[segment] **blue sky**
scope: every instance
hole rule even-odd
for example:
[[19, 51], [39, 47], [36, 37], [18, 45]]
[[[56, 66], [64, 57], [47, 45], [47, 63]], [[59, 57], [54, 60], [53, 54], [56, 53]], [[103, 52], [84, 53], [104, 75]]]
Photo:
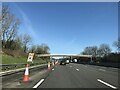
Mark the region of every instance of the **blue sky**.
[[84, 2], [76, 3], [68, 3], [70, 2], [64, 3], [45, 3], [41, 2], [33, 3], [27, 2], [22, 3], [18, 2], [20, 3], [6, 3], [10, 5], [11, 10], [17, 17], [21, 19], [21, 24], [18, 33], [27, 33], [31, 35], [32, 37], [32, 44], [36, 44], [47, 43], [51, 50], [49, 51], [52, 53], [56, 53], [61, 54], [59, 53], [73, 54], [77, 54], [83, 51], [85, 47], [90, 46], [94, 46], [94, 45], [98, 46], [103, 43], [109, 44], [113, 51], [116, 49], [112, 45], [115, 40], [117, 40], [118, 34], [118, 8], [117, 3], [107, 3], [92, 3], [94, 2], [88, 3], [82, 3]]

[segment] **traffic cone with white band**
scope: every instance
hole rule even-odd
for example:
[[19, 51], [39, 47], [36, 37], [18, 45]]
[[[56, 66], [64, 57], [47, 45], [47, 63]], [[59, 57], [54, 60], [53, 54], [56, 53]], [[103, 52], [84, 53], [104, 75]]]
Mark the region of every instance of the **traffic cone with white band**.
[[54, 62], [52, 62], [52, 66], [54, 66]]
[[50, 62], [48, 62], [48, 70], [50, 70]]
[[26, 68], [23, 81], [25, 81], [25, 82], [29, 80], [29, 73], [28, 64], [26, 64]]

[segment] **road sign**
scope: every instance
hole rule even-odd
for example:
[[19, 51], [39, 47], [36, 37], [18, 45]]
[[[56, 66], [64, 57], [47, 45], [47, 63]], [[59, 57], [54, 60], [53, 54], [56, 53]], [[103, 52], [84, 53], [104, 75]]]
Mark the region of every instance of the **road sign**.
[[28, 57], [27, 62], [32, 62], [34, 54], [35, 53], [29, 53]]

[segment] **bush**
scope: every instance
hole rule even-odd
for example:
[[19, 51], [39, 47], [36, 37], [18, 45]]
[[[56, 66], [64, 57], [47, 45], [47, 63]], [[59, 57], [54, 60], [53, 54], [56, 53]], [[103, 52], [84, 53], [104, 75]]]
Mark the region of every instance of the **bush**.
[[120, 54], [114, 53], [112, 53], [108, 55], [103, 57], [101, 60], [103, 62], [109, 62], [116, 63], [120, 63]]
[[5, 54], [15, 57], [28, 57], [28, 54], [21, 51], [15, 50], [6, 49], [2, 49]]

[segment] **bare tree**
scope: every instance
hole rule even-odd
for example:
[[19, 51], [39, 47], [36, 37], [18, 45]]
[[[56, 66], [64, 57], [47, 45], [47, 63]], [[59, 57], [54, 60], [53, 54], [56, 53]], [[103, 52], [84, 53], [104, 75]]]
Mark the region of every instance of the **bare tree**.
[[86, 47], [83, 52], [83, 54], [90, 55], [92, 55], [91, 48], [92, 47]]
[[47, 44], [42, 44], [37, 46], [36, 53], [41, 54], [45, 54], [49, 53], [50, 48], [49, 48]]
[[120, 52], [120, 36], [117, 41], [113, 42], [113, 46], [116, 47], [117, 51]]
[[97, 56], [97, 52], [98, 50], [97, 46], [92, 46], [91, 49], [92, 54], [95, 58]]
[[111, 54], [111, 49], [108, 44], [101, 44], [98, 50], [98, 53], [100, 57], [102, 57], [108, 55], [110, 52]]
[[27, 47], [29, 44], [31, 40], [31, 39], [30, 35], [25, 34], [23, 37], [23, 51], [26, 52], [27, 51]]
[[36, 53], [37, 46], [36, 45], [32, 45], [29, 51], [33, 53]]
[[41, 44], [43, 51], [43, 53], [49, 53], [50, 48], [49, 48], [47, 44]]
[[[9, 47], [8, 44], [9, 43], [14, 40], [16, 35], [17, 35], [17, 30], [20, 24], [20, 20], [17, 18], [11, 13], [9, 8], [8, 5], [4, 5], [3, 3], [2, 12], [2, 29], [1, 27], [2, 31], [1, 29], [2, 33], [2, 44], [3, 48], [6, 48], [6, 46]], [[10, 43], [9, 45], [11, 45]]]
[[88, 46], [90, 47], [86, 47], [82, 53], [83, 54], [89, 55], [93, 55], [95, 58], [97, 55], [97, 48], [98, 50], [97, 46]]
[[18, 50], [21, 50], [22, 52], [23, 42], [23, 38], [22, 34], [18, 36], [17, 36], [14, 41], [18, 43], [19, 47], [18, 46]]

